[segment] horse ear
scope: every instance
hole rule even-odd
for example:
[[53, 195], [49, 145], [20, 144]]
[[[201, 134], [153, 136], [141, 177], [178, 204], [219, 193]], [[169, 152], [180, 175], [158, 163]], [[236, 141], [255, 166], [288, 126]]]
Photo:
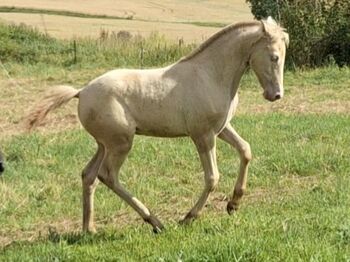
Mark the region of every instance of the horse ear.
[[263, 27], [263, 32], [265, 33], [269, 33], [269, 26], [277, 26], [277, 22], [270, 16], [266, 19], [261, 20]]
[[270, 16], [266, 19], [266, 23], [268, 23], [268, 24], [277, 26], [277, 22]]
[[283, 34], [283, 39], [286, 45], [287, 48], [289, 45], [289, 34], [288, 33], [284, 31]]

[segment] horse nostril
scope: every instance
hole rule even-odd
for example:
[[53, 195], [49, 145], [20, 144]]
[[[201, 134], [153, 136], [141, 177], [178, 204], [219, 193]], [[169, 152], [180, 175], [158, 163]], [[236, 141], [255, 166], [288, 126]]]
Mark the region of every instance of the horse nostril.
[[275, 100], [277, 100], [281, 98], [281, 95], [280, 94], [276, 94], [275, 96]]

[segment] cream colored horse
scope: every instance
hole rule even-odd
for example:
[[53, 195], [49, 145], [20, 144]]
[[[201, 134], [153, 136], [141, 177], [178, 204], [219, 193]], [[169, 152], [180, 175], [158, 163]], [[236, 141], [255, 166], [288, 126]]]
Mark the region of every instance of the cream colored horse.
[[97, 152], [82, 172], [83, 196], [83, 231], [94, 231], [93, 212], [93, 197], [97, 181], [101, 181], [132, 207], [147, 223], [151, 224], [155, 232], [163, 230], [163, 226], [147, 207], [124, 188], [118, 178], [119, 171], [131, 148], [135, 134], [162, 137], [172, 137], [189, 136], [195, 144], [204, 170], [205, 186], [198, 200], [182, 221], [186, 223], [197, 217], [204, 206], [210, 194], [218, 184], [219, 176], [216, 159], [216, 138], [218, 137], [238, 150], [241, 160], [239, 173], [232, 196], [228, 202], [227, 209], [230, 214], [237, 208], [246, 187], [248, 164], [251, 159], [251, 152], [249, 144], [239, 136], [229, 122], [237, 105], [236, 93], [242, 76], [248, 65], [254, 70], [264, 90], [263, 96], [271, 102], [283, 97], [283, 71], [288, 34], [269, 17], [268, 20], [239, 23], [228, 26], [212, 36], [190, 55], [165, 68], [142, 70], [119, 69], [108, 72], [92, 81], [80, 91], [68, 86], [55, 87], [33, 110], [27, 119], [30, 128], [39, 124], [49, 111], [67, 102], [74, 97], [79, 99], [78, 112], [80, 121], [86, 130], [95, 138], [98, 145]]

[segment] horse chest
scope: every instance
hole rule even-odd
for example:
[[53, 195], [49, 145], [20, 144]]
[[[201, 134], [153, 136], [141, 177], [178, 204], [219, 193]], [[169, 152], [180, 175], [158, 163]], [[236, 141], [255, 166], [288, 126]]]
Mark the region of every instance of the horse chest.
[[216, 134], [220, 133], [230, 120], [232, 116], [233, 106], [229, 105], [226, 107], [224, 107], [220, 110], [215, 110], [217, 111], [210, 110], [198, 112], [191, 117], [186, 120], [187, 126], [188, 126], [189, 134], [199, 134], [208, 132], [212, 132]]
[[213, 133], [219, 134], [224, 128], [229, 121], [230, 121], [231, 117], [230, 111], [226, 111], [224, 112], [223, 112], [211, 115], [208, 119], [208, 129], [210, 129], [215, 132]]

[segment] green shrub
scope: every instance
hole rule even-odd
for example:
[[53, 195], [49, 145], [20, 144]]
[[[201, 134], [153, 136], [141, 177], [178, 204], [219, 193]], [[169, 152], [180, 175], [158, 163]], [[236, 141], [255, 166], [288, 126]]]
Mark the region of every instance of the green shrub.
[[57, 40], [44, 34], [33, 28], [23, 24], [19, 25], [6, 25], [0, 24], [0, 38], [3, 42], [0, 46], [0, 57], [3, 62], [13, 61], [14, 62], [35, 64], [42, 61], [59, 63], [60, 62], [55, 60], [62, 60], [62, 55], [67, 54], [70, 48], [68, 44]]
[[320, 66], [335, 62], [338, 66], [350, 65], [350, 1], [346, 0], [271, 0], [245, 0], [250, 4], [252, 12], [256, 18], [260, 19], [271, 15], [285, 27], [290, 35], [290, 47], [288, 51], [287, 61], [287, 65], [302, 66]]

